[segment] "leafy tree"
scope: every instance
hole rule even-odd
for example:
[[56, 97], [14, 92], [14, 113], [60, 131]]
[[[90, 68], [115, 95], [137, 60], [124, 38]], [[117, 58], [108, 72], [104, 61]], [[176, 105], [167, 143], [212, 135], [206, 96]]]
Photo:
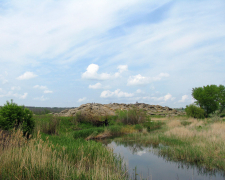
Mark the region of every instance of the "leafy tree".
[[219, 109], [222, 110], [225, 106], [225, 87], [222, 85], [218, 86], [214, 85], [208, 85], [206, 86], [194, 88], [192, 90], [192, 95], [194, 99], [196, 99], [195, 103], [201, 107], [205, 111], [206, 115], [206, 118], [210, 113], [214, 113], [214, 112]]
[[35, 123], [34, 122], [32, 111], [29, 110], [29, 109], [22, 107], [24, 106], [19, 106], [11, 100], [11, 103], [7, 101], [5, 105], [0, 109], [0, 128], [7, 130], [14, 128], [16, 128], [16, 129], [20, 127], [22, 129], [23, 133], [28, 135], [31, 134], [34, 128]]

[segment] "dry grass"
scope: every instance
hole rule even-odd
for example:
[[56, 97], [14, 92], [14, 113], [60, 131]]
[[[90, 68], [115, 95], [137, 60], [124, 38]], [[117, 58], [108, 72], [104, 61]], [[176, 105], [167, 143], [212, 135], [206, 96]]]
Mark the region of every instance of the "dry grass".
[[169, 121], [167, 124], [168, 127], [171, 128], [181, 126], [181, 122], [178, 120], [171, 120], [173, 121]]
[[106, 153], [102, 152], [102, 156], [96, 157], [94, 162], [91, 162], [91, 155], [87, 156], [84, 156], [85, 147], [79, 147], [76, 153], [77, 157], [74, 157], [74, 159], [69, 158], [66, 148], [62, 148], [53, 146], [49, 141], [43, 141], [38, 133], [37, 138], [35, 138], [28, 140], [24, 137], [21, 131], [15, 131], [10, 135], [5, 136], [1, 130], [0, 135], [1, 139], [0, 140], [0, 179], [125, 179], [125, 173], [112, 162], [116, 161], [111, 149], [107, 149], [111, 153]]

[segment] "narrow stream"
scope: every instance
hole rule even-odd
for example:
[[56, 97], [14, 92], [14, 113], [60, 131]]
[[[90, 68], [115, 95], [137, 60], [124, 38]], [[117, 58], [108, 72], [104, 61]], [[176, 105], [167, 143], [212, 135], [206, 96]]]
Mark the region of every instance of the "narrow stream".
[[225, 172], [211, 172], [207, 171], [200, 167], [194, 165], [190, 165], [179, 162], [168, 161], [162, 157], [158, 155], [158, 148], [148, 147], [144, 147], [134, 142], [121, 142], [117, 143], [113, 141], [109, 141], [105, 140], [102, 143], [114, 149], [114, 153], [123, 157], [125, 165], [127, 165], [129, 176], [136, 180], [142, 179], [153, 180], [225, 180]]

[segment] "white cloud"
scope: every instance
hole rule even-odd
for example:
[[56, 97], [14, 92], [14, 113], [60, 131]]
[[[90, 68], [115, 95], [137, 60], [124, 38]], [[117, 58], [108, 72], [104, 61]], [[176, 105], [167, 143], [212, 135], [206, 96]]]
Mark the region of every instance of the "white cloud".
[[143, 85], [148, 84], [154, 81], [159, 81], [163, 78], [165, 77], [169, 77], [169, 74], [167, 73], [161, 73], [157, 76], [153, 77], [145, 77], [139, 74], [135, 76], [130, 76], [128, 80], [127, 85]]
[[135, 95], [133, 93], [129, 93], [121, 91], [122, 90], [118, 89], [116, 90], [113, 92], [112, 92], [108, 90], [102, 92], [100, 96], [100, 97], [105, 98], [114, 96], [117, 97], [131, 97]]
[[167, 101], [171, 99], [172, 101], [172, 96], [169, 92], [168, 94], [164, 96], [164, 100]]
[[93, 85], [89, 85], [89, 88], [92, 89], [99, 89], [103, 88], [103, 87], [101, 83], [97, 83]]
[[110, 74], [106, 73], [97, 74], [99, 73], [97, 73], [99, 69], [99, 66], [96, 64], [90, 64], [87, 68], [86, 70], [87, 71], [82, 74], [82, 78], [86, 79], [99, 80], [106, 80], [110, 78]]
[[112, 78], [116, 78], [120, 76], [123, 72], [128, 70], [128, 66], [126, 65], [120, 65], [117, 67], [118, 71], [119, 72], [117, 72], [113, 75], [114, 74], [104, 73], [98, 74], [99, 66], [96, 64], [90, 64], [87, 68], [86, 70], [87, 71], [82, 74], [82, 78], [86, 79], [95, 80], [106, 80]]
[[86, 100], [88, 98], [84, 97], [79, 99], [78, 98], [78, 102], [82, 102]]
[[49, 99], [45, 97], [44, 96], [44, 95], [40, 97], [32, 98], [35, 100], [41, 101], [45, 101]]
[[16, 79], [21, 80], [25, 80], [30, 79], [38, 76], [36, 75], [32, 72], [25, 72], [24, 74], [16, 78]]
[[53, 91], [49, 90], [47, 86], [41, 86], [43, 85], [39, 86], [41, 85], [35, 85], [33, 88], [39, 89], [44, 91], [43, 92], [46, 94], [49, 93], [53, 93]]
[[180, 102], [184, 102], [188, 99], [189, 99], [188, 95], [183, 95], [181, 99], [182, 100], [177, 101]]
[[21, 87], [19, 86], [15, 86], [11, 87], [11, 90], [21, 90]]
[[111, 87], [109, 86], [104, 86], [100, 83], [97, 83], [93, 85], [89, 85], [89, 88], [92, 89], [108, 89]]
[[28, 93], [24, 93], [24, 95], [20, 95], [19, 98], [21, 99], [25, 99], [27, 97]]
[[128, 66], [126, 65], [120, 65], [117, 67], [118, 71], [118, 72], [115, 73], [115, 77], [118, 77], [122, 74], [120, 73], [124, 73], [123, 72], [128, 70]]

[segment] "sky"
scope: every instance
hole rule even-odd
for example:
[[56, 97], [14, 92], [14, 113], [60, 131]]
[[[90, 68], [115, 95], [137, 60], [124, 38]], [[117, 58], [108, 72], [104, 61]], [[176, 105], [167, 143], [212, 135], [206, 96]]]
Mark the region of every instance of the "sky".
[[191, 94], [193, 88], [214, 84], [219, 85], [225, 85], [225, 0], [172, 0], [94, 0], [38, 0], [0, 0], [0, 106], [13, 99], [17, 105], [49, 107], [76, 107], [86, 103], [145, 103], [155, 105], [168, 106], [174, 108], [184, 107], [194, 102]]

